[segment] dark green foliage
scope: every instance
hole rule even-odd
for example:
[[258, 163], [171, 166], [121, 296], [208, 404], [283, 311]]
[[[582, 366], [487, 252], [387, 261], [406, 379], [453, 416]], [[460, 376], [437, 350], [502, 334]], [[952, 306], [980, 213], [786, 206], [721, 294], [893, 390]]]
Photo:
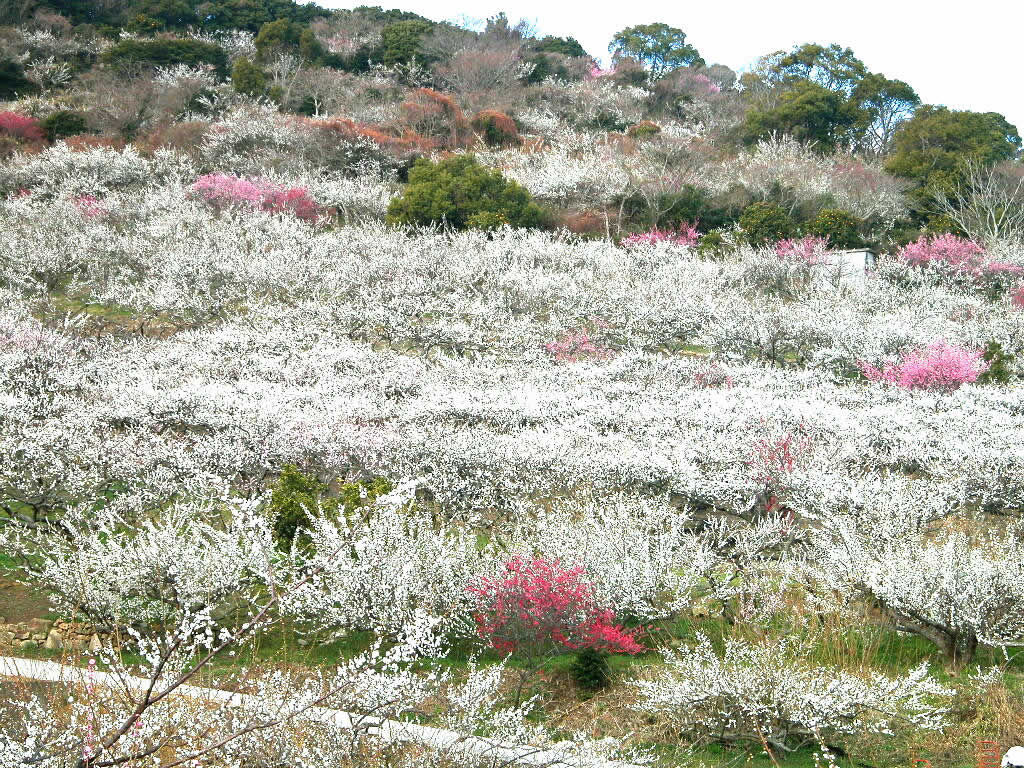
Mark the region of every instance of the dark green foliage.
[[583, 691], [590, 693], [597, 691], [608, 686], [611, 680], [611, 672], [606, 653], [592, 648], [584, 648], [576, 653], [575, 658], [570, 668], [570, 674], [576, 685]]
[[39, 88], [26, 78], [21, 65], [10, 59], [0, 60], [0, 100], [12, 100], [17, 96], [28, 95], [36, 92]]
[[396, 9], [383, 10], [382, 6], [359, 6], [351, 10], [351, 14], [361, 17], [369, 21], [380, 23], [393, 23], [403, 21], [419, 21], [431, 23], [427, 18], [413, 12]]
[[194, 8], [189, 3], [182, 0], [140, 0], [131, 5], [124, 15], [123, 24], [133, 31], [141, 33], [150, 33], [166, 29], [183, 29], [190, 25], [195, 25], [198, 21]]
[[254, 44], [261, 60], [265, 60], [279, 53], [297, 52], [303, 30], [299, 24], [287, 19], [279, 19], [274, 21], [263, 24], [254, 40]]
[[103, 53], [102, 60], [116, 66], [127, 66], [133, 64], [155, 67], [167, 67], [179, 64], [194, 66], [205, 64], [213, 65], [220, 77], [226, 76], [227, 56], [224, 50], [217, 45], [196, 40], [156, 39], [152, 40], [125, 40], [113, 46]]
[[300, 4], [290, 0], [205, 0], [197, 5], [196, 10], [199, 21], [205, 28], [224, 29], [240, 28], [256, 34], [264, 24], [283, 19], [302, 24], [307, 24], [318, 16], [326, 15], [325, 11], [314, 3]]
[[548, 35], [532, 43], [529, 47], [534, 51], [540, 53], [555, 53], [570, 57], [583, 57], [587, 55], [586, 51], [576, 39], [572, 37], [565, 38]]
[[86, 133], [88, 129], [85, 117], [80, 113], [68, 110], [60, 110], [50, 114], [41, 122], [41, 126], [48, 140], [52, 142], [70, 136]]
[[232, 85], [235, 91], [255, 97], [262, 95], [266, 90], [266, 79], [263, 71], [246, 57], [240, 57], [233, 65], [231, 76]]
[[744, 141], [749, 144], [776, 134], [789, 134], [801, 141], [814, 143], [823, 151], [832, 151], [839, 145], [854, 140], [863, 121], [863, 112], [842, 94], [808, 80], [801, 80], [780, 94], [777, 106], [770, 109], [752, 109], [747, 115], [744, 125]]
[[914, 111], [920, 104], [920, 99], [912, 87], [903, 81], [889, 79], [880, 74], [871, 73], [863, 77], [858, 83], [851, 98], [864, 113], [866, 130], [862, 143], [866, 146], [880, 152], [886, 151], [896, 131], [903, 122], [911, 117]]
[[796, 231], [796, 225], [787, 212], [780, 207], [771, 203], [757, 202], [747, 207], [743, 212], [739, 220], [739, 224], [750, 244], [758, 247], [773, 243], [780, 240], [793, 237]]
[[683, 223], [696, 224], [699, 230], [704, 232], [730, 225], [736, 221], [736, 214], [713, 200], [701, 189], [691, 185], [684, 185], [674, 192], [662, 192], [655, 195], [645, 195], [638, 191], [616, 201], [620, 207], [623, 225], [630, 229], [647, 230], [656, 228], [676, 229]]
[[968, 161], [984, 165], [990, 165], [1016, 157], [1021, 147], [1021, 138], [1016, 129], [1002, 114], [951, 110], [941, 106], [924, 105], [916, 111], [913, 118], [902, 124], [893, 137], [891, 153], [885, 165], [886, 170], [895, 175], [912, 180], [917, 186], [908, 193], [918, 216], [918, 222], [926, 221], [931, 214], [931, 202], [936, 194], [951, 194], [962, 179]]
[[638, 60], [650, 73], [652, 78], [659, 79], [665, 72], [684, 66], [703, 65], [704, 61], [694, 47], [686, 42], [686, 35], [682, 30], [662, 23], [631, 26], [622, 30], [615, 35], [609, 47], [614, 59], [618, 60], [629, 57]]
[[301, 32], [299, 39], [299, 54], [303, 61], [312, 64], [320, 64], [326, 62], [327, 52], [324, 46], [317, 38], [311, 29], [307, 28]]
[[774, 71], [785, 81], [794, 82], [803, 80], [812, 82], [829, 90], [849, 95], [857, 85], [868, 73], [867, 66], [853, 54], [851, 49], [832, 44], [826, 47], [815, 43], [809, 43], [795, 47], [790, 53], [783, 56], [774, 67]]
[[1014, 378], [1013, 364], [1015, 355], [1006, 352], [1000, 344], [994, 340], [990, 340], [984, 347], [983, 360], [988, 364], [988, 368], [978, 377], [978, 382], [989, 384], [1007, 384]]
[[392, 200], [388, 212], [388, 220], [395, 223], [422, 225], [442, 223], [455, 229], [468, 228], [473, 217], [483, 213], [500, 214], [513, 227], [538, 227], [543, 221], [543, 212], [526, 190], [513, 181], [505, 179], [499, 171], [485, 168], [471, 155], [456, 155], [435, 163], [420, 158], [409, 173], [409, 182], [401, 196]]
[[291, 546], [300, 530], [310, 525], [309, 512], [316, 510], [332, 511], [337, 509], [338, 500], [323, 497], [328, 488], [314, 476], [302, 473], [295, 465], [288, 464], [284, 466], [271, 494], [270, 509], [274, 536], [279, 546], [286, 549]]
[[859, 232], [863, 224], [861, 220], [845, 210], [833, 208], [827, 208], [820, 211], [816, 217], [805, 226], [805, 234], [827, 238], [830, 247], [840, 249], [848, 249], [860, 247], [865, 243]]
[[408, 64], [414, 57], [421, 62], [426, 62], [429, 58], [422, 49], [423, 38], [434, 27], [430, 22], [412, 20], [398, 22], [390, 24], [382, 30], [380, 40], [374, 51], [373, 60], [388, 66], [399, 64]]
[[627, 130], [629, 124], [618, 113], [605, 109], [601, 109], [590, 123], [589, 127], [602, 131], [609, 132], [623, 132]]

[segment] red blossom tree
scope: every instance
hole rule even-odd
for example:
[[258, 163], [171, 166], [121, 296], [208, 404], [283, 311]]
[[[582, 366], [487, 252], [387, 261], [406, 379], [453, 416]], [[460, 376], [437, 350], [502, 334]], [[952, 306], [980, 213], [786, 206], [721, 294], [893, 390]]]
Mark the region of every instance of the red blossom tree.
[[533, 656], [550, 652], [575, 651], [589, 648], [606, 652], [635, 654], [644, 650], [637, 640], [636, 630], [628, 630], [616, 623], [613, 610], [598, 605], [591, 582], [586, 580], [583, 567], [563, 568], [558, 562], [539, 558], [531, 560], [516, 557], [505, 563], [505, 573], [498, 577], [484, 577], [466, 589], [476, 600], [475, 620], [479, 634], [497, 649], [510, 652], [523, 652]]

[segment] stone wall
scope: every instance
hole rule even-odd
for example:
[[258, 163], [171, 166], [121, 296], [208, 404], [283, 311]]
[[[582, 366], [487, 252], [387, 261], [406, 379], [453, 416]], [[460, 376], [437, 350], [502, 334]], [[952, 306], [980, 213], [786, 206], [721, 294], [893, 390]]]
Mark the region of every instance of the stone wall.
[[108, 634], [98, 632], [92, 627], [85, 624], [59, 620], [37, 619], [16, 623], [8, 623], [0, 616], [0, 648], [44, 648], [53, 650], [60, 649], [97, 651], [108, 638]]

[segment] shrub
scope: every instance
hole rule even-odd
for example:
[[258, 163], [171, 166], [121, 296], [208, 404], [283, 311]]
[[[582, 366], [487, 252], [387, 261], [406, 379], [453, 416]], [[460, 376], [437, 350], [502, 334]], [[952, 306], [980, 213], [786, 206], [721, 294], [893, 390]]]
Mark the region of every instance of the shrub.
[[372, 505], [378, 497], [388, 494], [394, 489], [393, 484], [385, 478], [376, 477], [367, 482], [356, 481], [342, 485], [339, 490], [338, 499], [347, 514], [366, 506]]
[[0, 60], [0, 100], [12, 100], [20, 96], [28, 95], [38, 91], [38, 86], [26, 78], [22, 67], [18, 62], [8, 59]]
[[52, 142], [67, 137], [86, 133], [88, 129], [85, 117], [80, 113], [68, 110], [60, 110], [50, 114], [42, 121], [41, 125], [47, 139]]
[[527, 191], [515, 182], [504, 178], [499, 171], [484, 168], [472, 155], [451, 156], [437, 163], [419, 159], [409, 173], [409, 181], [402, 195], [392, 200], [388, 210], [388, 220], [395, 223], [422, 225], [443, 223], [455, 229], [464, 229], [470, 226], [470, 220], [479, 225], [484, 219], [472, 217], [482, 213], [500, 214], [512, 227], [536, 227], [542, 223], [543, 213]]
[[991, 383], [998, 384], [1005, 384], [1010, 382], [1014, 376], [1013, 365], [1014, 355], [1004, 350], [1001, 344], [991, 339], [984, 347], [982, 358], [987, 367], [978, 377], [977, 382], [987, 384]]
[[713, 230], [701, 236], [696, 245], [696, 250], [699, 255], [704, 258], [719, 258], [731, 249], [731, 245], [726, 239], [722, 232], [718, 230]]
[[263, 71], [246, 57], [237, 58], [232, 68], [231, 77], [232, 87], [236, 92], [255, 97], [262, 95], [266, 92], [266, 79]]
[[653, 229], [647, 232], [633, 234], [623, 239], [620, 243], [626, 247], [664, 242], [678, 245], [689, 246], [695, 245], [700, 237], [695, 224], [682, 223], [677, 230], [666, 230]]
[[139, 64], [152, 67], [170, 67], [180, 64], [191, 66], [211, 65], [220, 77], [225, 77], [228, 59], [225, 51], [218, 45], [197, 40], [161, 39], [152, 40], [123, 40], [105, 51], [102, 56], [102, 60], [112, 65], [121, 67], [133, 64]]
[[828, 249], [829, 243], [827, 238], [808, 235], [798, 239], [785, 239], [776, 243], [775, 249], [778, 256], [784, 259], [795, 259], [811, 265], [820, 263], [823, 254]]
[[923, 236], [903, 248], [899, 256], [912, 266], [926, 266], [936, 263], [943, 264], [956, 268], [974, 269], [979, 265], [984, 249], [973, 241], [950, 234], [944, 234], [936, 236]]
[[578, 651], [569, 672], [577, 686], [583, 691], [592, 692], [605, 688], [611, 681], [611, 672], [606, 653], [590, 647]]
[[841, 249], [857, 248], [863, 245], [863, 240], [859, 234], [859, 230], [863, 222], [852, 214], [841, 209], [822, 209], [816, 217], [804, 227], [806, 234], [827, 240], [831, 247]]
[[6, 135], [18, 140], [31, 141], [38, 141], [44, 139], [44, 132], [38, 120], [14, 112], [6, 111], [0, 113], [0, 134]]
[[191, 190], [216, 207], [223, 207], [234, 204], [248, 205], [270, 212], [288, 212], [305, 221], [315, 221], [319, 214], [316, 203], [304, 187], [284, 188], [264, 179], [246, 179], [226, 174], [213, 173], [202, 176], [192, 185]]
[[692, 185], [686, 184], [674, 191], [661, 191], [649, 194], [637, 191], [616, 200], [621, 206], [624, 226], [639, 228], [667, 227], [674, 228], [688, 222], [698, 222], [701, 230], [705, 231], [730, 226], [735, 220], [735, 214], [709, 197], [706, 192]]
[[444, 142], [449, 149], [465, 145], [470, 138], [469, 125], [458, 105], [451, 96], [426, 88], [420, 88], [405, 102], [400, 106], [404, 122], [416, 133]]
[[859, 362], [862, 373], [871, 381], [883, 381], [908, 390], [920, 389], [944, 392], [954, 391], [964, 384], [975, 382], [986, 369], [987, 364], [982, 358], [983, 352], [972, 352], [961, 347], [943, 342], [937, 342], [928, 346], [925, 350], [908, 353], [897, 363], [887, 363], [881, 369]]
[[662, 130], [656, 123], [649, 121], [642, 121], [629, 127], [627, 131], [628, 136], [639, 139], [659, 134]]
[[614, 611], [597, 606], [592, 584], [585, 580], [583, 568], [562, 568], [558, 562], [542, 559], [526, 560], [516, 556], [505, 564], [505, 573], [498, 577], [485, 577], [467, 587], [467, 591], [476, 601], [475, 619], [479, 634], [497, 649], [510, 652], [523, 652], [532, 656], [543, 653], [590, 648], [601, 651], [634, 654], [644, 650], [632, 632], [614, 623]]
[[739, 224], [750, 244], [756, 247], [772, 243], [792, 237], [795, 233], [796, 227], [792, 218], [779, 206], [771, 203], [761, 202], [756, 202], [747, 207], [740, 217]]
[[302, 473], [295, 465], [289, 464], [284, 466], [278, 479], [272, 490], [269, 510], [275, 539], [280, 547], [286, 549], [290, 547], [301, 530], [308, 527], [310, 523], [309, 513], [314, 510], [337, 510], [337, 500], [323, 498], [328, 487], [314, 476]]
[[504, 113], [496, 110], [483, 110], [475, 115], [471, 122], [472, 127], [483, 136], [484, 142], [489, 146], [516, 146], [522, 143], [514, 120]]

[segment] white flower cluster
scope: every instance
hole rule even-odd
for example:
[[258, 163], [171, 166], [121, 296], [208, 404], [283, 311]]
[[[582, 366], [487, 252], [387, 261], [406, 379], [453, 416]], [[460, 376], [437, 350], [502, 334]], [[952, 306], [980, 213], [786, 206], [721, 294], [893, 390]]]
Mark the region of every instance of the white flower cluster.
[[896, 723], [910, 723], [919, 728], [936, 729], [943, 725], [945, 710], [934, 701], [951, 693], [931, 679], [924, 665], [897, 679], [875, 673], [862, 677], [802, 660], [793, 644], [756, 644], [728, 638], [720, 655], [705, 637], [697, 645], [689, 650], [665, 652], [665, 667], [654, 679], [633, 682], [640, 694], [639, 710], [666, 714], [682, 732], [697, 741], [712, 741], [791, 752], [810, 744], [833, 745], [838, 736], [889, 732]]

